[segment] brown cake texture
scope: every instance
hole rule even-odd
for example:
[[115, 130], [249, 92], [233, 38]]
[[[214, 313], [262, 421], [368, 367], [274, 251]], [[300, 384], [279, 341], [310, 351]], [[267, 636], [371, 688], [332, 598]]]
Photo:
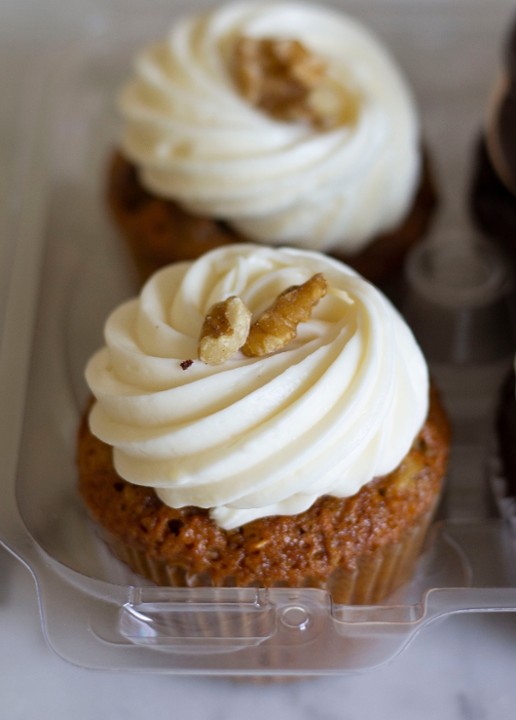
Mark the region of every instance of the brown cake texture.
[[[247, 242], [251, 240], [235, 232], [223, 219], [195, 216], [172, 201], [152, 195], [141, 184], [136, 167], [119, 152], [114, 151], [108, 169], [107, 200], [110, 213], [126, 241], [134, 258], [142, 280], [147, 279], [154, 271], [172, 262], [195, 259], [213, 248], [240, 241]], [[413, 245], [427, 233], [437, 205], [437, 193], [428, 152], [424, 153], [421, 180], [412, 206], [403, 222], [397, 227], [376, 237], [359, 253], [348, 255], [337, 252], [330, 254], [349, 265], [375, 284], [381, 284], [391, 279], [402, 268], [404, 259]]]
[[152, 489], [127, 483], [118, 476], [113, 466], [111, 448], [90, 434], [86, 411], [80, 426], [78, 441], [79, 490], [89, 514], [113, 553], [134, 571], [161, 585], [186, 586], [283, 587], [313, 587], [327, 589], [335, 602], [357, 604], [378, 602], [405, 581], [412, 572], [439, 498], [446, 466], [449, 444], [449, 426], [436, 390], [432, 387], [429, 414], [411, 449], [396, 470], [386, 476], [374, 478], [355, 495], [347, 498], [321, 497], [305, 512], [292, 516], [274, 516], [258, 519], [231, 530], [223, 530], [210, 517], [208, 511], [193, 506], [174, 509], [163, 504]]

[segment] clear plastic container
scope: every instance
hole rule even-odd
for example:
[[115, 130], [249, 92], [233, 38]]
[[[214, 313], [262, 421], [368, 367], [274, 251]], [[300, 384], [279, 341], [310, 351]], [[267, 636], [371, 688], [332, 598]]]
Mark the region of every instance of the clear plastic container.
[[[103, 320], [115, 304], [136, 292], [130, 260], [106, 217], [103, 199], [103, 172], [118, 127], [113, 106], [114, 93], [140, 43], [160, 36], [175, 14], [195, 4], [157, 4], [142, 16], [131, 3], [113, 4], [110, 12], [99, 6], [88, 24], [83, 43], [62, 50], [40, 68], [29, 85], [18, 172], [22, 194], [12, 225], [14, 251], [6, 253], [2, 273], [7, 301], [3, 315], [0, 363], [2, 488], [0, 539], [34, 573], [44, 630], [51, 646], [67, 660], [84, 666], [173, 673], [268, 676], [334, 674], [367, 669], [393, 657], [425, 626], [454, 612], [516, 610], [516, 544], [510, 528], [498, 512], [489, 484], [493, 442], [490, 418], [499, 379], [510, 362], [504, 331], [492, 357], [432, 357], [432, 337], [424, 339], [435, 373], [443, 375], [444, 390], [456, 430], [447, 493], [412, 582], [381, 606], [336, 606], [325, 592], [311, 589], [180, 589], [151, 587], [113, 559], [95, 535], [76, 493], [75, 440], [79, 416], [88, 395], [83, 378], [84, 362], [100, 344]], [[433, 154], [441, 193], [441, 207], [429, 248], [439, 254], [457, 236], [467, 249], [474, 234], [465, 211], [470, 159], [492, 77], [495, 73], [505, 21], [512, 9], [512, 1], [448, 0], [422, 2], [373, 0], [344, 6], [367, 21], [382, 35], [407, 71], [421, 107], [425, 136]], [[488, 413], [482, 404], [464, 409], [445, 380], [458, 370], [487, 373]], [[422, 286], [410, 284], [404, 300], [408, 316]]]

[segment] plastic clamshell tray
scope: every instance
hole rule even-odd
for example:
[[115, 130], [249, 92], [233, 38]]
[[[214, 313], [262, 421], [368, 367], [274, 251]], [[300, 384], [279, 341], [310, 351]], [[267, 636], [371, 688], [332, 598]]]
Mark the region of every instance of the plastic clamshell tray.
[[[176, 3], [173, 12], [158, 3], [144, 18], [127, 5], [98, 13], [84, 42], [62, 51], [39, 71], [28, 89], [18, 172], [21, 196], [11, 228], [16, 243], [2, 270], [10, 281], [0, 356], [2, 491], [0, 539], [34, 573], [45, 633], [51, 646], [69, 661], [86, 666], [160, 672], [258, 676], [336, 674], [372, 667], [395, 656], [424, 626], [455, 612], [516, 610], [516, 544], [513, 533], [489, 501], [489, 441], [458, 444], [454, 449], [448, 482], [449, 492], [412, 582], [381, 606], [338, 606], [322, 591], [310, 589], [179, 589], [154, 587], [129, 572], [110, 556], [91, 528], [76, 493], [75, 440], [78, 418], [88, 395], [82, 374], [86, 359], [100, 345], [103, 320], [116, 303], [134, 293], [136, 285], [126, 255], [107, 218], [103, 201], [103, 170], [115, 137], [114, 93], [140, 43], [159, 36], [174, 15], [192, 7], [192, 3]], [[408, 73], [420, 105], [425, 134], [435, 160], [442, 201], [434, 237], [467, 236], [470, 230], [464, 203], [471, 157], [488, 89], [496, 71], [504, 22], [513, 8], [510, 2], [483, 3], [479, 0], [410, 2], [377, 0], [366, 4], [336, 3], [369, 23], [385, 39]], [[469, 513], [460, 494], [466, 487], [475, 500]]]

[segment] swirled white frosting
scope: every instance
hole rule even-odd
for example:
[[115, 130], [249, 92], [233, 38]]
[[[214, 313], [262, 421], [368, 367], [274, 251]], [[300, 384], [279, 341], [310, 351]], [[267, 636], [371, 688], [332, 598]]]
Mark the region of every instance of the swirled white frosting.
[[[394, 228], [406, 215], [412, 203], [420, 176], [419, 122], [411, 94], [394, 60], [376, 37], [350, 17], [326, 8], [288, 2], [245, 2], [223, 5], [214, 11], [177, 22], [165, 41], [148, 48], [136, 59], [134, 76], [121, 92], [119, 105], [125, 122], [121, 142], [124, 154], [138, 166], [143, 184], [155, 194], [175, 200], [194, 213], [225, 220], [252, 241], [355, 253], [380, 233]], [[322, 132], [302, 124], [280, 122], [248, 104], [239, 93], [231, 73], [234, 43], [240, 36], [296, 38], [325, 61], [336, 96], [350, 89], [361, 98], [358, 122]]]
[[[138, 297], [118, 307], [105, 323], [105, 346], [88, 362], [86, 379], [97, 400], [89, 416], [92, 432], [114, 448], [114, 464], [120, 476], [133, 483], [154, 487], [162, 500], [172, 507], [192, 505], [211, 509], [212, 517], [226, 530], [258, 517], [302, 512], [324, 493], [340, 497], [354, 494], [374, 477], [392, 471], [407, 453], [428, 411], [428, 380], [426, 363], [408, 327], [385, 296], [346, 266], [316, 252], [236, 244], [208, 253], [194, 263], [179, 263], [164, 268], [149, 280]], [[259, 313], [285, 288], [305, 281], [316, 272], [324, 272], [330, 291], [316, 306], [311, 319], [299, 326], [297, 338], [284, 350], [261, 358], [248, 358], [239, 353], [222, 365], [210, 366], [195, 359], [202, 321], [212, 303], [238, 294], [254, 314]], [[190, 367], [180, 363], [194, 358]]]

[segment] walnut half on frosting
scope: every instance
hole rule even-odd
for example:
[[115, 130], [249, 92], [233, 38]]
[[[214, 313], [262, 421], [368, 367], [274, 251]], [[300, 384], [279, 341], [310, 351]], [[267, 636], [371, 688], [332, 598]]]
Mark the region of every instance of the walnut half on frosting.
[[254, 357], [260, 357], [281, 350], [296, 337], [298, 324], [309, 320], [314, 306], [327, 294], [328, 286], [327, 280], [323, 274], [317, 273], [301, 285], [296, 285], [288, 288], [279, 295], [271, 306], [252, 324], [246, 341], [242, 348], [243, 355]]
[[235, 73], [237, 84], [241, 93], [251, 104], [262, 109], [274, 117], [284, 120], [293, 121], [304, 120], [314, 122], [313, 112], [307, 100], [310, 92], [321, 82], [325, 72], [325, 64], [313, 55], [298, 40], [242, 37], [236, 42], [235, 55]]
[[202, 327], [198, 350], [200, 359], [207, 364], [214, 365], [221, 364], [233, 356], [246, 341], [250, 329], [251, 313], [239, 297], [231, 296], [225, 300], [217, 303], [212, 306], [207, 314]]
[[358, 98], [356, 94], [338, 87], [330, 80], [326, 62], [310, 51], [297, 39], [244, 37], [239, 38], [235, 44], [234, 63], [234, 75], [239, 91], [248, 102], [276, 119], [291, 122], [305, 122], [319, 129], [329, 129], [335, 126], [354, 122], [358, 114]]
[[290, 287], [279, 294], [270, 307], [266, 310], [251, 324], [251, 312], [240, 298], [232, 296], [223, 301], [214, 304], [208, 312], [204, 320], [198, 347], [199, 359], [207, 364], [214, 365], [221, 364], [228, 360], [240, 350], [248, 357], [260, 357], [282, 350], [296, 337], [298, 324], [310, 320], [313, 307], [328, 293], [328, 283], [323, 273], [317, 273], [303, 284]]

